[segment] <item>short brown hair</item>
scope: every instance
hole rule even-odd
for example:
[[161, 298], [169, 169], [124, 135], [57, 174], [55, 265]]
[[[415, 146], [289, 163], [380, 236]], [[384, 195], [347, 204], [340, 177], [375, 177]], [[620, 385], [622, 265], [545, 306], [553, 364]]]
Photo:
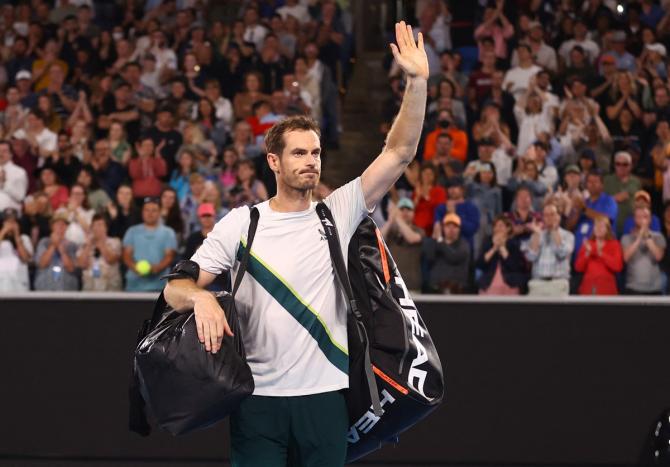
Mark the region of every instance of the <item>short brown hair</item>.
[[282, 119], [270, 128], [265, 137], [265, 145], [268, 152], [281, 156], [285, 146], [284, 134], [291, 131], [314, 131], [320, 139], [321, 134], [319, 127], [315, 120], [306, 116], [298, 115], [300, 116], [293, 116]]

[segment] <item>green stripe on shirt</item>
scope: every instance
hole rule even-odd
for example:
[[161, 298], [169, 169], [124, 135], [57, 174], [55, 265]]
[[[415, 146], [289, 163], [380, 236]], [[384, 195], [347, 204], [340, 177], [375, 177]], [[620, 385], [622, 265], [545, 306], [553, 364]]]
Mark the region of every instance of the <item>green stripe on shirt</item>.
[[[344, 347], [336, 342], [328, 328], [319, 315], [280, 275], [251, 251], [247, 272], [284, 308], [304, 327], [315, 340], [317, 344], [326, 357], [333, 365], [346, 374], [348, 374], [348, 354]], [[246, 248], [246, 242], [241, 240], [237, 255], [238, 260], [241, 260], [243, 252]]]

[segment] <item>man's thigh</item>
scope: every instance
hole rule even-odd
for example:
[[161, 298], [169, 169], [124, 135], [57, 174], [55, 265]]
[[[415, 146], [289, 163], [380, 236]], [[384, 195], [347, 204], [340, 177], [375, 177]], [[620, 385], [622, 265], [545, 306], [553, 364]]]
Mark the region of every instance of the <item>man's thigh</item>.
[[237, 411], [230, 416], [231, 440], [231, 467], [286, 467], [289, 441], [290, 423], [287, 398], [281, 397], [251, 396], [243, 401]]
[[348, 415], [344, 396], [338, 391], [319, 394], [289, 398], [291, 427], [290, 428], [289, 463], [290, 467], [342, 467], [345, 463], [347, 447]]

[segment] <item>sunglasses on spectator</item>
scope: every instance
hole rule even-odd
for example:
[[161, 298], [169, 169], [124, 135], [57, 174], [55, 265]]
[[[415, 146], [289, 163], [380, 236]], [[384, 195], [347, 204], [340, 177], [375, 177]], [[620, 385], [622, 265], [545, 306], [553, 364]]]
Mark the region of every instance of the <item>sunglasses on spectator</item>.
[[615, 162], [615, 166], [629, 166], [630, 164], [631, 163], [625, 162]]

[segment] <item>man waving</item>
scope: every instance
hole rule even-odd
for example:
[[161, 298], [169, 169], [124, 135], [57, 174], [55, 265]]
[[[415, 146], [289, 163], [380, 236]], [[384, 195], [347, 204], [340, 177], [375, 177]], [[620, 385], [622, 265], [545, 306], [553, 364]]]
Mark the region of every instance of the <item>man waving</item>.
[[[320, 222], [311, 197], [321, 175], [320, 131], [315, 121], [298, 115], [277, 122], [266, 135], [267, 161], [277, 180], [277, 195], [257, 206], [260, 216], [248, 267], [249, 276], [243, 280], [236, 296], [243, 342], [255, 382], [255, 390], [231, 417], [232, 465], [237, 467], [342, 466], [346, 457], [348, 421], [346, 406], [340, 390], [348, 387], [347, 307], [337, 287], [327, 244], [319, 232]], [[402, 22], [396, 25], [396, 44], [390, 44], [394, 57], [407, 76], [407, 85], [399, 113], [388, 135], [384, 149], [362, 175], [336, 190], [325, 201], [335, 219], [345, 257], [350, 239], [360, 222], [388, 191], [415, 156], [425, 113], [428, 64], [421, 33], [415, 42], [411, 27]], [[199, 280], [174, 279], [165, 288], [167, 303], [178, 310], [194, 309], [199, 338], [210, 353], [219, 351], [224, 334], [232, 335], [224, 314], [213, 295], [203, 289], [222, 271], [238, 269], [238, 258], [246, 247], [246, 234], [250, 221], [249, 208], [234, 209], [218, 223], [191, 259], [199, 265]]]

